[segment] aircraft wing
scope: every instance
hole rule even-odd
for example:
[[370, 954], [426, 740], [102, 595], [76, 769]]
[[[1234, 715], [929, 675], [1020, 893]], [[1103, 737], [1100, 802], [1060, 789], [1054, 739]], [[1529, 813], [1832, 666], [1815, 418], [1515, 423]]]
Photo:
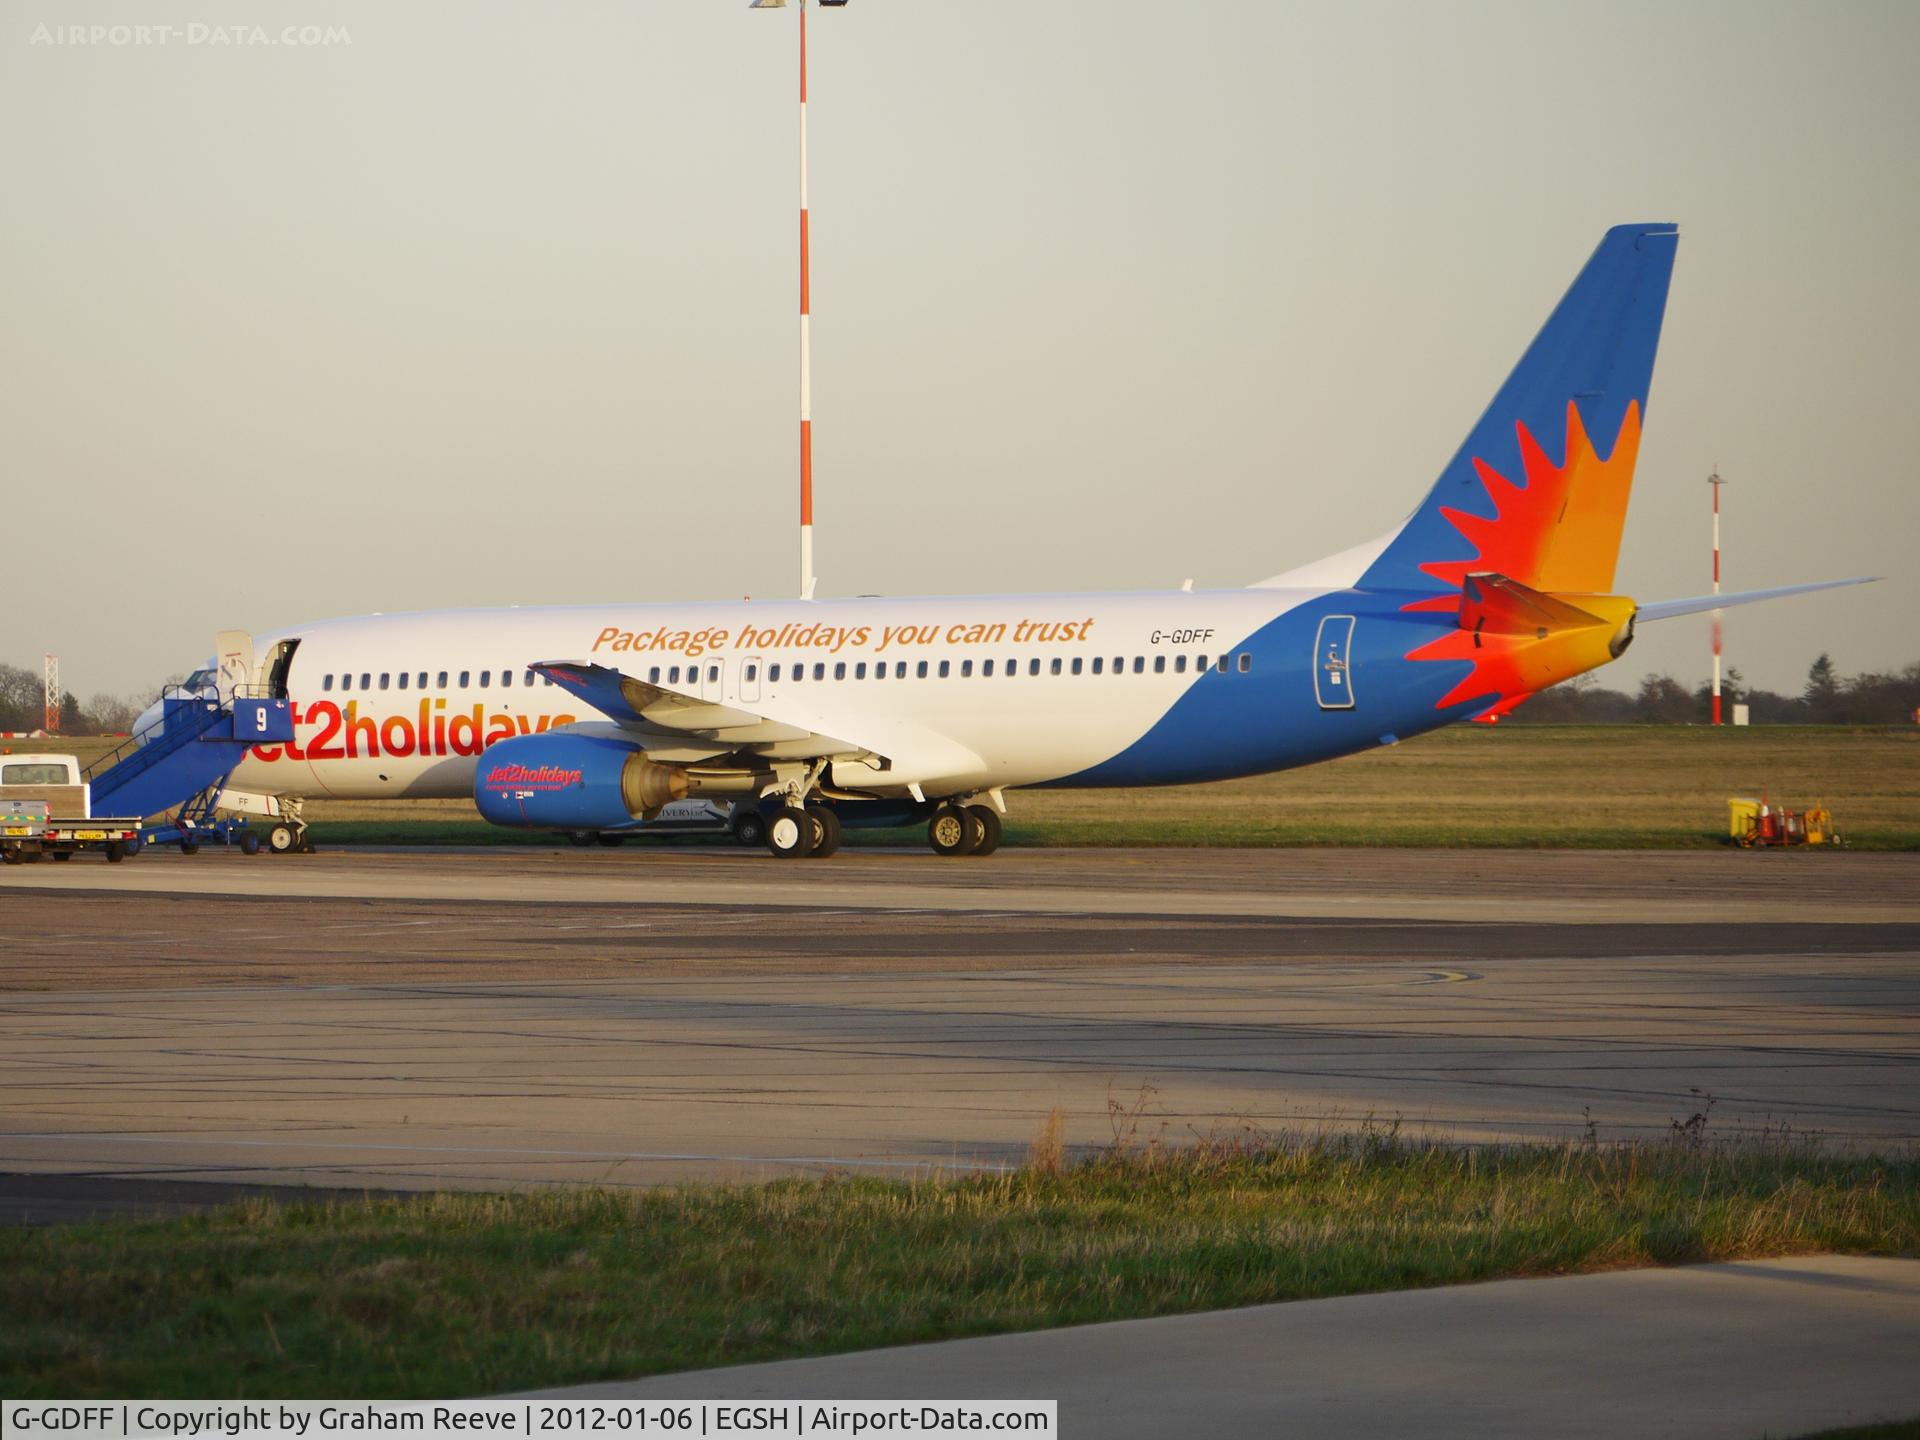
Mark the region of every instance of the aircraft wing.
[[663, 759], [695, 761], [737, 751], [771, 759], [858, 758], [875, 755], [873, 747], [819, 733], [806, 725], [788, 723], [767, 715], [705, 700], [698, 696], [641, 680], [595, 662], [549, 661], [528, 667], [614, 720], [639, 745]]

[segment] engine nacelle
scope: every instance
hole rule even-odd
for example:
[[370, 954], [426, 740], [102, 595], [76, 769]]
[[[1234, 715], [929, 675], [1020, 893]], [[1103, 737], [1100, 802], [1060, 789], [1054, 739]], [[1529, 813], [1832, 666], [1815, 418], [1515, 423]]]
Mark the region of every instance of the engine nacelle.
[[669, 801], [686, 796], [689, 784], [683, 771], [651, 761], [640, 748], [611, 738], [561, 732], [514, 738], [491, 746], [479, 758], [474, 781], [474, 802], [484, 819], [505, 826], [577, 830], [616, 829], [657, 814]]

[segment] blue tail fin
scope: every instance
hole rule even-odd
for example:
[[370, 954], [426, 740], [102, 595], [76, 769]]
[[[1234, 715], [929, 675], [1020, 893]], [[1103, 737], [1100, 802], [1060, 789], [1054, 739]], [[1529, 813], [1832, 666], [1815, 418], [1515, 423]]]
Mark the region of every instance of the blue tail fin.
[[1423, 608], [1442, 608], [1457, 596], [1466, 573], [1492, 571], [1545, 593], [1610, 591], [1677, 244], [1677, 228], [1670, 224], [1637, 224], [1611, 228], [1413, 516], [1364, 572], [1361, 588], [1417, 592], [1432, 598]]

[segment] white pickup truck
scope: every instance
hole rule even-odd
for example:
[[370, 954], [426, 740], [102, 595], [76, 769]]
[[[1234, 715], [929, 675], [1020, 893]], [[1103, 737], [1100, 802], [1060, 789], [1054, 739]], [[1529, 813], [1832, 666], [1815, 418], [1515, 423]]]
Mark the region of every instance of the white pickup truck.
[[140, 817], [94, 817], [91, 813], [91, 791], [74, 756], [53, 754], [26, 755], [0, 754], [0, 859], [9, 864], [36, 861], [46, 855], [63, 862], [80, 850], [101, 851], [114, 864], [140, 850]]

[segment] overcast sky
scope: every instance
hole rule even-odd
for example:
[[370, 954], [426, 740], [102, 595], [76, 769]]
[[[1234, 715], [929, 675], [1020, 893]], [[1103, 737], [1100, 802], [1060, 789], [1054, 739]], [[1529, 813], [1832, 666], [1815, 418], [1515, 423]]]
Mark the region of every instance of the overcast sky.
[[[861, 0], [811, 15], [817, 557], [822, 595], [1241, 585], [1381, 533], [1412, 508], [1609, 223], [1674, 220], [1683, 234], [1618, 584], [1644, 600], [1708, 590], [1708, 470], [1724, 473], [1729, 588], [1878, 572], [1885, 584], [1732, 613], [1728, 658], [1761, 684], [1794, 690], [1821, 648], [1848, 672], [1920, 660], [1920, 487], [1910, 427], [1920, 355], [1919, 6], [1911, 4], [1286, 4], [1265, 0], [988, 4]], [[135, 689], [200, 661], [221, 626], [265, 629], [338, 614], [464, 605], [788, 595], [795, 585], [795, 16], [727, 0], [392, 5], [14, 0], [0, 29], [0, 541], [12, 595], [0, 610], [0, 660], [30, 664], [55, 649], [76, 692]], [[1605, 680], [1629, 690], [1651, 668], [1698, 680], [1707, 667], [1704, 619], [1652, 626]], [[168, 26], [166, 42], [71, 44], [68, 25]], [[240, 24], [343, 29], [328, 43], [267, 45]]]

